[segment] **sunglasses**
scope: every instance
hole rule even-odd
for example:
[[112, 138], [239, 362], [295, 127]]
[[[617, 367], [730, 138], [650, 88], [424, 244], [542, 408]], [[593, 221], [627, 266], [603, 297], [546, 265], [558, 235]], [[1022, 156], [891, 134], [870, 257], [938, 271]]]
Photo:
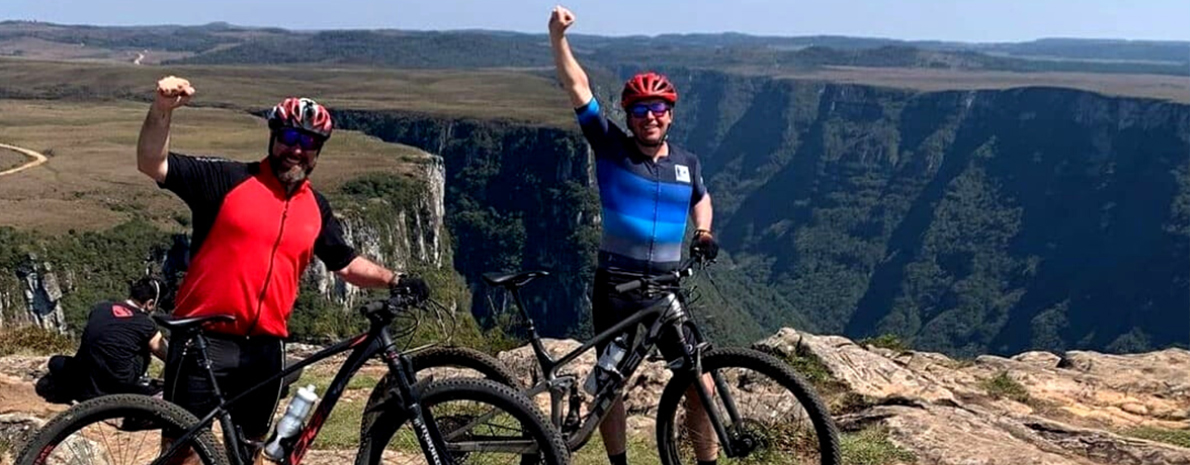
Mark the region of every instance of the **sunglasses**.
[[663, 101], [661, 102], [655, 102], [647, 104], [643, 103], [634, 104], [628, 108], [631, 115], [637, 118], [641, 118], [646, 117], [647, 113], [652, 112], [654, 116], [659, 117], [663, 115], [672, 108], [668, 103]]
[[292, 128], [285, 128], [275, 132], [279, 141], [286, 146], [299, 146], [304, 150], [319, 150], [323, 144], [323, 139], [318, 136], [300, 131]]

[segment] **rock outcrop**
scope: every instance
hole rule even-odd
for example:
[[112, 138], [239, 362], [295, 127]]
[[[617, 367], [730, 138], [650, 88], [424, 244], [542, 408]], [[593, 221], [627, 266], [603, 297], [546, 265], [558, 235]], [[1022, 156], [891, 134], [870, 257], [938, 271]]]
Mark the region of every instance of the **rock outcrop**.
[[7, 286], [0, 286], [0, 328], [33, 325], [55, 331], [66, 332], [66, 324], [61, 301], [65, 290], [69, 290], [71, 283], [67, 276], [61, 276], [52, 264], [39, 258], [36, 254], [28, 254], [15, 271], [15, 279]]
[[1113, 355], [1090, 352], [1068, 352], [1065, 356], [1033, 351], [1010, 358], [981, 356], [972, 361], [955, 360], [937, 353], [901, 351], [861, 346], [845, 338], [804, 333], [786, 328], [755, 346], [784, 357], [814, 356], [842, 386], [863, 397], [867, 408], [836, 416], [842, 430], [853, 430], [874, 425], [887, 427], [892, 442], [915, 453], [920, 463], [955, 464], [1132, 464], [1141, 465], [1190, 464], [1190, 449], [1133, 437], [1138, 430], [1190, 433], [1186, 412], [1190, 412], [1190, 351], [1173, 349], [1141, 354]]
[[[789, 361], [810, 381], [829, 406], [843, 435], [877, 428], [886, 432], [888, 442], [914, 455], [915, 461], [900, 460], [886, 463], [977, 465], [1190, 465], [1190, 448], [1184, 448], [1190, 435], [1190, 351], [1175, 348], [1127, 356], [1075, 351], [1060, 355], [1032, 351], [1012, 357], [981, 356], [971, 360], [956, 360], [936, 353], [894, 350], [862, 345], [838, 336], [819, 336], [786, 328], [752, 347]], [[45, 357], [12, 356], [0, 358], [0, 439], [17, 438], [63, 408], [41, 402], [32, 391], [32, 383], [45, 369]], [[646, 362], [631, 380], [625, 398], [630, 415], [629, 431], [651, 440], [660, 395], [671, 375], [660, 362]], [[528, 385], [541, 377], [529, 346], [497, 354]], [[560, 371], [562, 375], [574, 375], [581, 384], [596, 361], [593, 349]], [[575, 340], [544, 340], [546, 349], [557, 358], [580, 346]], [[344, 453], [323, 451], [315, 455], [331, 460]], [[1155, 434], [1177, 439], [1161, 442], [1145, 439]], [[536, 399], [543, 410], [549, 408], [544, 394]], [[290, 349], [313, 350], [295, 345]], [[819, 368], [829, 375], [813, 373]]]

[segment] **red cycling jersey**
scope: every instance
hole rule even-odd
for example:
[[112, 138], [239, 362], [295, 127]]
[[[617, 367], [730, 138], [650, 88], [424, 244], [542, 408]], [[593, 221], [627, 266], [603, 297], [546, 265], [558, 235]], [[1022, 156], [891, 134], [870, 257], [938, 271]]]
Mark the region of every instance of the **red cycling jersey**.
[[299, 278], [315, 255], [331, 270], [343, 269], [357, 256], [345, 240], [342, 230], [325, 198], [305, 181], [290, 195], [268, 167], [268, 160], [246, 163], [217, 158], [202, 158], [170, 153], [166, 180], [160, 186], [171, 190], [187, 203], [193, 214], [193, 232], [190, 264], [176, 298], [175, 316], [183, 317], [228, 313], [236, 315], [236, 322], [210, 326], [213, 332], [244, 336], [263, 335], [288, 337], [287, 322], [298, 294]]

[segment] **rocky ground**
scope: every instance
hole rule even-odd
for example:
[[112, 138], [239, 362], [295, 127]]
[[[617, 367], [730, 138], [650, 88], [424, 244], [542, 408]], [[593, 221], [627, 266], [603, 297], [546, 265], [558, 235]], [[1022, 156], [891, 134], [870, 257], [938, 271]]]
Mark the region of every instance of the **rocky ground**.
[[832, 377], [864, 401], [835, 417], [842, 429], [854, 429], [874, 423], [889, 428], [891, 441], [915, 453], [919, 463], [938, 464], [1157, 465], [1190, 463], [1190, 449], [1134, 437], [1152, 435], [1181, 439], [1183, 447], [1190, 436], [1190, 351], [1175, 349], [1132, 355], [1112, 355], [1080, 351], [1068, 352], [1064, 357], [1042, 352], [1028, 352], [1009, 358], [982, 356], [972, 360], [955, 360], [940, 354], [864, 347], [842, 337], [813, 335], [785, 329], [756, 346], [785, 355], [812, 354], [829, 370]]
[[[1061, 355], [1035, 351], [1011, 357], [982, 356], [972, 360], [955, 360], [940, 354], [865, 346], [841, 337], [816, 335], [785, 329], [753, 346], [791, 362], [813, 384], [830, 407], [842, 432], [880, 430], [893, 445], [910, 453], [889, 463], [985, 465], [1005, 464], [1152, 465], [1190, 464], [1190, 350], [1172, 349], [1141, 354], [1115, 355], [1078, 351]], [[12, 356], [0, 358], [0, 443], [16, 444], [22, 435], [65, 407], [44, 403], [33, 391], [33, 381], [44, 371], [46, 357]], [[628, 404], [634, 434], [650, 439], [660, 393], [670, 375], [659, 362], [647, 363], [629, 383]], [[498, 354], [528, 384], [536, 376], [528, 346]], [[312, 451], [308, 463], [334, 463], [351, 460], [351, 450]], [[592, 351], [563, 371], [583, 378], [595, 361]], [[545, 346], [557, 356], [579, 345], [573, 340], [548, 340]], [[358, 385], [351, 402], [363, 402], [368, 387]], [[382, 366], [367, 367], [364, 373], [374, 380], [383, 374]], [[544, 410], [546, 397], [536, 399]], [[0, 463], [11, 463], [7, 456]]]

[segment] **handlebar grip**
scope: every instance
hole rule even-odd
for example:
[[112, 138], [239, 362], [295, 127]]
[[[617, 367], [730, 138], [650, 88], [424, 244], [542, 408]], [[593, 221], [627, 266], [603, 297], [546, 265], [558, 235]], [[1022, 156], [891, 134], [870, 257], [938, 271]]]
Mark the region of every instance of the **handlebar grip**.
[[658, 277], [653, 280], [654, 283], [660, 284], [674, 282], [678, 281], [680, 279], [680, 275], [677, 271], [673, 273], [669, 273]]
[[615, 290], [620, 293], [631, 291], [640, 288], [644, 280], [635, 280], [624, 283], [615, 286]]
[[361, 313], [366, 316], [380, 311], [385, 308], [386, 302], [384, 301], [375, 301], [364, 305], [361, 309]]

